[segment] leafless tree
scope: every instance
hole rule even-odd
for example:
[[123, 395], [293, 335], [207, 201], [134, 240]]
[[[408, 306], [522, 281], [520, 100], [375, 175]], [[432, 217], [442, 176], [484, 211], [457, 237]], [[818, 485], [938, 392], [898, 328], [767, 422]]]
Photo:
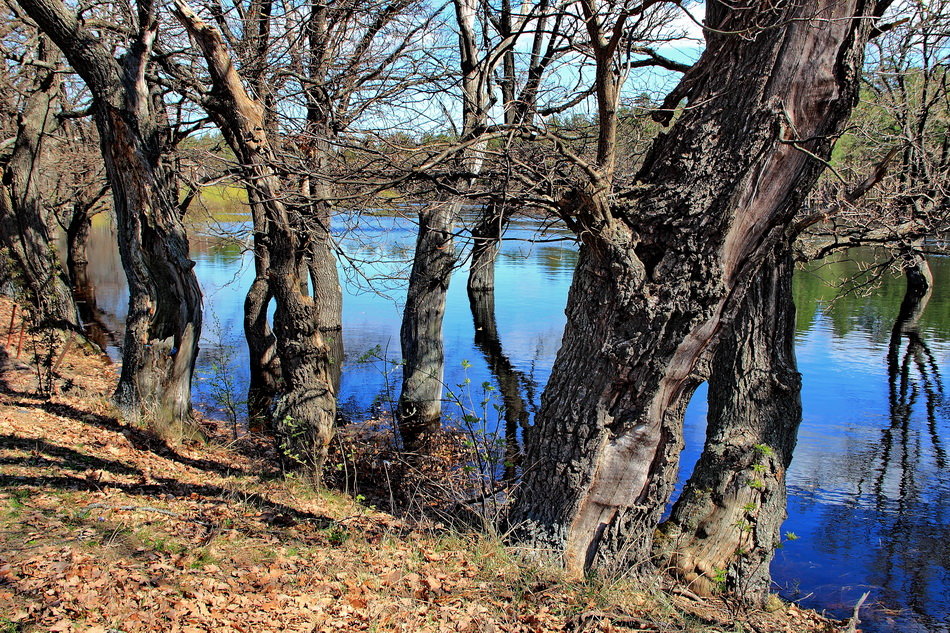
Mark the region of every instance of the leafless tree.
[[[191, 383], [201, 326], [201, 295], [188, 254], [188, 244], [178, 207], [176, 181], [164, 158], [173, 140], [163, 103], [148, 75], [157, 28], [154, 3], [144, 0], [133, 8], [125, 29], [113, 29], [114, 21], [89, 21], [57, 0], [26, 0], [18, 5], [61, 50], [72, 67], [88, 86], [93, 98], [93, 113], [112, 190], [120, 237], [120, 252], [129, 283], [130, 302], [123, 353], [123, 367], [114, 400], [127, 415], [146, 418], [156, 431], [176, 436], [195, 434], [191, 416]], [[122, 31], [118, 59], [101, 34]]]

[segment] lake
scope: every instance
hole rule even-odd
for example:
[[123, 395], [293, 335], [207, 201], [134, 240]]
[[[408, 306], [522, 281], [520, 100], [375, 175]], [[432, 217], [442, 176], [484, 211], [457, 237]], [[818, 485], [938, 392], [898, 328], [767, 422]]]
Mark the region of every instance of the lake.
[[[874, 262], [875, 252], [863, 251], [844, 261], [815, 263], [796, 272], [794, 288], [797, 316], [796, 350], [803, 379], [804, 416], [794, 460], [788, 473], [789, 515], [782, 532], [794, 534], [777, 553], [771, 572], [781, 596], [838, 617], [848, 617], [863, 592], [872, 592], [862, 613], [863, 630], [880, 632], [950, 631], [950, 484], [946, 440], [950, 433], [950, 403], [942, 382], [950, 367], [950, 258], [932, 258], [936, 289], [922, 316], [917, 336], [900, 338], [900, 349], [890, 350], [891, 334], [904, 290], [903, 277], [888, 275], [863, 294], [838, 297], [837, 284]], [[387, 411], [398, 394], [399, 325], [409, 261], [415, 241], [415, 225], [407, 219], [365, 216], [336, 218], [337, 225], [355, 227], [338, 233], [347, 261], [341, 267], [344, 283], [344, 363], [339, 399], [342, 410], [352, 420]], [[499, 339], [531, 409], [535, 410], [558, 348], [565, 319], [563, 312], [577, 251], [565, 233], [551, 230], [537, 243], [537, 221], [514, 221], [497, 263], [495, 300]], [[238, 217], [226, 222], [193, 223], [192, 254], [205, 299], [206, 316], [195, 386], [195, 405], [213, 417], [223, 418], [218, 393], [224, 384], [242, 398], [247, 386], [242, 318], [244, 294], [253, 276], [253, 262], [246, 246], [248, 223]], [[466, 270], [463, 264], [450, 288], [445, 319], [446, 383], [458, 402], [445, 405], [448, 416], [460, 418], [458, 403], [479, 409], [483, 384], [494, 382], [487, 360], [477, 345], [465, 285]], [[100, 222], [94, 231], [89, 268], [107, 323], [118, 331], [125, 317], [127, 296], [110, 226]], [[700, 387], [687, 410], [680, 482], [686, 479], [704, 443], [706, 390]], [[897, 353], [898, 371], [888, 371], [888, 351]], [[498, 424], [491, 406], [488, 425]]]

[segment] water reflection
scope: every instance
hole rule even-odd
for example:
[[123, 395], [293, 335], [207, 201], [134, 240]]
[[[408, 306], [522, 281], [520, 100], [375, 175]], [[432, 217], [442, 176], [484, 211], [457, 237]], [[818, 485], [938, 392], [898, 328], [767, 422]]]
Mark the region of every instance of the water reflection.
[[[799, 277], [796, 298], [801, 307], [798, 350], [805, 381], [805, 418], [799, 450], [790, 470], [790, 516], [784, 529], [803, 537], [783, 549], [772, 568], [776, 579], [782, 579], [787, 597], [803, 598], [806, 605], [830, 609], [843, 617], [865, 589], [873, 593], [863, 616], [866, 631], [944, 631], [948, 630], [950, 568], [946, 544], [950, 531], [946, 509], [950, 499], [946, 452], [940, 435], [949, 430], [941, 370], [948, 360], [947, 322], [935, 317], [945, 309], [946, 298], [939, 289], [929, 306], [925, 295], [905, 300], [903, 279], [891, 276], [872, 296], [834, 298], [814, 283], [814, 274], [828, 274], [824, 271], [809, 271]], [[860, 261], [832, 263], [841, 279], [862, 265]], [[934, 260], [938, 289], [947, 276], [947, 259]]]
[[[794, 286], [797, 315], [796, 351], [803, 380], [804, 415], [798, 446], [789, 474], [789, 518], [782, 530], [800, 536], [778, 553], [771, 569], [784, 594], [845, 618], [866, 587], [873, 591], [864, 619], [867, 632], [948, 631], [950, 612], [950, 479], [947, 472], [950, 407], [944, 385], [950, 355], [950, 259], [932, 259], [935, 293], [914, 318], [915, 327], [898, 326], [905, 286], [902, 277], [888, 277], [868, 295], [838, 297], [834, 284], [875, 261], [874, 253], [864, 252], [797, 272]], [[460, 393], [489, 381], [499, 390], [499, 405], [508, 400], [501, 386], [511, 378], [530, 416], [552, 367], [564, 324], [563, 309], [577, 254], [568, 242], [532, 242], [537, 223], [523, 220], [513, 223], [497, 263], [494, 323], [479, 315], [481, 331], [475, 328], [461, 268], [450, 288], [445, 322], [446, 384]], [[399, 354], [399, 318], [406, 270], [414, 240], [414, 223], [403, 218], [359, 218], [360, 231], [346, 230], [348, 218], [337, 221], [337, 234], [348, 260], [340, 267], [344, 283], [344, 362], [339, 399], [350, 416], [360, 416], [388, 409], [399, 381], [395, 365], [378, 362], [377, 357], [396, 359]], [[218, 408], [210, 394], [216, 372], [227, 371], [242, 398], [247, 386], [242, 307], [245, 293], [253, 277], [253, 264], [240, 235], [247, 223], [229, 216], [214, 229], [235, 237], [192, 238], [192, 252], [208, 311], [194, 400], [207, 410]], [[95, 227], [88, 274], [96, 285], [98, 305], [113, 328], [121, 327], [127, 307], [123, 275], [108, 227]], [[698, 391], [686, 415], [684, 464], [695, 462], [704, 440], [705, 396]], [[522, 422], [524, 408], [510, 418], [489, 408], [500, 430]], [[461, 414], [447, 405], [450, 417]]]

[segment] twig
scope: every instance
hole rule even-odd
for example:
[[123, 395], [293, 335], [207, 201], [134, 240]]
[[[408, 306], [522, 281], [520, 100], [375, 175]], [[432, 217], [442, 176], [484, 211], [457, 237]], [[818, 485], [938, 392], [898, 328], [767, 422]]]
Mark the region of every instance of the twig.
[[848, 623], [845, 633], [856, 633], [858, 623], [860, 625], [859, 612], [865, 601], [869, 596], [871, 592], [865, 592], [860, 598], [854, 607], [853, 614]]
[[180, 514], [169, 510], [145, 506], [133, 506], [129, 505], [123, 506], [114, 506], [98, 503], [94, 503], [86, 506], [86, 508], [90, 508], [125, 511], [132, 511], [153, 512], [175, 517], [181, 516]]
[[10, 347], [12, 340], [13, 335], [15, 318], [17, 310], [18, 304], [13, 303], [11, 313], [6, 346]]
[[53, 365], [51, 371], [55, 372], [58, 368], [65, 356], [69, 350], [73, 342], [74, 333], [70, 330], [69, 336], [65, 344], [63, 349], [59, 355], [57, 359]]
[[25, 320], [22, 320], [21, 323], [19, 337], [18, 341], [16, 354], [16, 358], [20, 357], [22, 349], [25, 330]]

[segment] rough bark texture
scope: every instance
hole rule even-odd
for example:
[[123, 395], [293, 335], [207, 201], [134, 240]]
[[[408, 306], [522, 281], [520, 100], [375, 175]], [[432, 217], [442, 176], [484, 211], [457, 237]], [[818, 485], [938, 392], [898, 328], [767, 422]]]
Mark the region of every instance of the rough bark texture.
[[791, 292], [793, 265], [788, 250], [767, 260], [746, 295], [743, 306], [729, 333], [721, 338], [712, 362], [705, 446], [693, 472], [662, 531], [664, 535], [657, 544], [670, 569], [684, 580], [691, 590], [703, 596], [725, 591], [754, 606], [764, 606], [771, 586], [769, 566], [786, 513], [785, 472], [791, 460], [801, 418], [801, 380], [794, 357], [795, 312]]
[[267, 215], [253, 186], [247, 187], [254, 229], [253, 243], [254, 249], [255, 277], [246, 293], [244, 307], [244, 330], [249, 352], [249, 377], [248, 400], [249, 427], [252, 432], [263, 432], [271, 424], [271, 407], [280, 390], [280, 362], [277, 353], [276, 340], [268, 319], [267, 308], [273, 297], [269, 280], [270, 258], [268, 241], [265, 231], [267, 224]]
[[108, 176], [111, 185], [119, 233], [119, 251], [128, 280], [130, 297], [121, 373], [114, 399], [121, 410], [130, 417], [144, 417], [156, 432], [173, 437], [199, 433], [191, 420], [191, 384], [201, 327], [201, 294], [188, 253], [188, 243], [177, 207], [177, 192], [169, 187], [173, 181], [162, 158], [169, 136], [146, 79], [146, 70], [156, 32], [152, 4], [144, 0], [136, 7], [139, 25], [127, 52], [119, 62], [94, 34], [82, 27], [76, 16], [58, 0], [24, 0], [19, 4], [56, 44], [88, 86], [94, 97], [93, 111]]
[[[255, 206], [264, 214], [262, 225], [255, 224], [255, 232], [264, 243], [267, 256], [267, 284], [275, 299], [274, 332], [282, 379], [282, 390], [275, 407], [274, 417], [281, 455], [287, 466], [302, 469], [318, 484], [329, 443], [332, 437], [336, 406], [329, 366], [329, 351], [317, 326], [316, 307], [312, 297], [306, 294], [305, 262], [307, 241], [292, 220], [291, 212], [284, 203], [282, 185], [273, 167], [276, 163], [265, 128], [264, 107], [246, 92], [217, 30], [199, 19], [185, 3], [179, 0], [175, 4], [175, 14], [196, 41], [207, 61], [213, 84], [213, 93], [206, 106], [241, 163], [245, 181], [253, 185]], [[262, 316], [267, 304], [263, 302], [257, 314]]]
[[445, 309], [445, 302], [452, 271], [456, 261], [453, 233], [454, 221], [460, 203], [445, 203], [425, 208], [419, 215], [419, 229], [400, 333], [401, 346], [404, 363], [402, 369], [402, 385], [399, 402], [399, 428], [406, 450], [413, 452], [423, 449], [426, 435], [440, 427], [444, 364], [442, 325]]
[[[19, 285], [34, 312], [34, 327], [76, 328], [79, 324], [68, 282], [59, 265], [50, 233], [48, 212], [43, 203], [40, 184], [41, 161], [45, 138], [56, 126], [54, 103], [61, 84], [54, 70], [37, 69], [38, 76], [19, 116], [17, 132], [12, 151], [0, 174], [0, 237], [14, 263]], [[55, 64], [55, 58], [47, 53], [48, 41], [44, 39], [39, 49], [40, 61]]]
[[716, 2], [707, 5], [707, 50], [666, 102], [671, 109], [684, 97], [690, 101], [674, 125], [653, 144], [632, 190], [611, 196], [595, 179], [563, 200], [563, 214], [583, 240], [568, 302], [565, 334], [535, 424], [526, 438], [525, 479], [511, 516], [518, 539], [560, 554], [569, 573], [580, 574], [592, 566], [613, 569], [650, 562], [653, 532], [675, 482], [682, 437], [682, 413], [696, 385], [695, 365], [712, 349], [719, 331], [735, 317], [748, 283], [817, 178], [823, 164], [813, 156], [828, 156], [831, 141], [856, 101], [858, 76], [872, 8], [859, 1], [804, 0], [785, 4], [757, 3], [735, 8]]
[[[338, 272], [333, 240], [330, 230], [331, 223], [330, 192], [326, 184], [309, 177], [304, 191], [308, 193], [306, 203], [310, 210], [305, 220], [308, 243], [307, 267], [316, 309], [316, 323], [329, 349], [329, 370], [335, 392], [339, 389], [344, 351], [342, 332], [343, 295]], [[315, 142], [310, 157], [319, 174], [325, 169], [330, 149], [326, 142]], [[319, 141], [324, 141], [331, 132], [313, 122], [310, 133], [317, 135]]]

